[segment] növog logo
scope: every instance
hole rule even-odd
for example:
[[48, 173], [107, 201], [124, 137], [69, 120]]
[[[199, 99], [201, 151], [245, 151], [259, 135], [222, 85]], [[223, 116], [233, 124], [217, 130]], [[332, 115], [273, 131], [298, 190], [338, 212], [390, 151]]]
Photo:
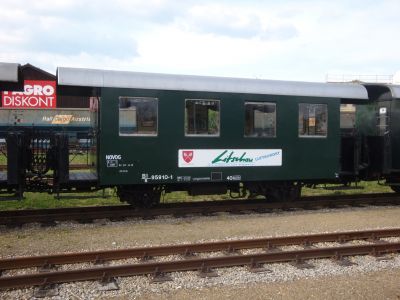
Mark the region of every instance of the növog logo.
[[122, 159], [122, 155], [118, 154], [108, 154], [110, 155], [106, 155], [106, 160], [120, 160]]

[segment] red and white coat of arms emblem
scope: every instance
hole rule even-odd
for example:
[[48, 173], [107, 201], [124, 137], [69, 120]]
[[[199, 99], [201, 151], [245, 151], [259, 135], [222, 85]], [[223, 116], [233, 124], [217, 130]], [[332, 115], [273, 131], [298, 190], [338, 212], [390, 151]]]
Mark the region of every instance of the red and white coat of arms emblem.
[[186, 163], [190, 163], [192, 161], [194, 154], [195, 153], [191, 150], [189, 151], [183, 151], [182, 153], [182, 157], [183, 159]]

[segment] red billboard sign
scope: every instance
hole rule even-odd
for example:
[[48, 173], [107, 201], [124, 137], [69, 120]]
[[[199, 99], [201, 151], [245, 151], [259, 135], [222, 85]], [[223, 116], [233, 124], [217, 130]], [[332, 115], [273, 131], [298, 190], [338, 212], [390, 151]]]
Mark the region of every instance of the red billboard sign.
[[56, 108], [56, 81], [29, 80], [24, 80], [24, 92], [8, 91], [2, 92], [2, 108], [22, 108], [41, 109], [45, 109]]

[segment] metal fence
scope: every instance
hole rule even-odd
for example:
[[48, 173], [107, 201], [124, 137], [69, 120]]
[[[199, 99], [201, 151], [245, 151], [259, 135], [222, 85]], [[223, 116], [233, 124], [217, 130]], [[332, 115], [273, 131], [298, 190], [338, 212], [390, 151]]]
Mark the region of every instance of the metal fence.
[[330, 83], [339, 82], [355, 82], [376, 83], [387, 83], [385, 84], [393, 83], [393, 75], [367, 75], [363, 74], [355, 75], [341, 74], [343, 75], [337, 74], [327, 74], [326, 77], [326, 82], [332, 82]]

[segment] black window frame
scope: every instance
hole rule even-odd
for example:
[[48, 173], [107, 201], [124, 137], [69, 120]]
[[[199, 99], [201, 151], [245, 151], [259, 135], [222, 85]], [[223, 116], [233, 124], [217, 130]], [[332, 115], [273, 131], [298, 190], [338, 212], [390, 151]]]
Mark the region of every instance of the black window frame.
[[[208, 137], [212, 138], [216, 137], [220, 137], [221, 133], [221, 101], [222, 100], [213, 98], [213, 99], [209, 98], [205, 99], [206, 98], [185, 98], [184, 105], [184, 136], [187, 137]], [[186, 125], [189, 123], [187, 112], [187, 102], [189, 101], [210, 101], [217, 102], [218, 104], [218, 133], [216, 134], [196, 133], [188, 133], [187, 130], [190, 127]]]
[[[158, 136], [159, 116], [159, 98], [155, 97], [151, 97], [129, 96], [119, 96], [118, 101], [118, 130], [119, 136], [126, 137], [156, 137]], [[151, 101], [151, 100], [155, 101], [156, 105], [156, 111], [155, 109], [156, 115], [156, 123], [155, 132], [153, 133], [121, 133], [120, 114], [121, 110], [120, 105], [120, 101], [123, 99], [127, 99], [144, 100]], [[138, 123], [138, 118], [136, 113], [136, 127]]]
[[[244, 103], [244, 137], [247, 138], [276, 138], [277, 136], [277, 103], [272, 101], [255, 101], [245, 100]], [[246, 113], [246, 105], [274, 105], [275, 109], [274, 114], [274, 134], [272, 137], [271, 135], [263, 136], [246, 135], [246, 128], [247, 124]], [[253, 129], [254, 131], [254, 127], [253, 125]]]
[[[329, 126], [328, 127], [329, 108], [327, 103], [316, 103], [302, 102], [298, 104], [298, 137], [301, 138], [328, 138], [328, 134]], [[301, 105], [316, 106], [323, 106], [325, 107], [326, 117], [326, 121], [325, 119], [326, 126], [325, 133], [324, 135], [318, 134], [308, 134], [310, 133], [305, 134], [301, 134], [300, 129], [301, 129], [300, 125], [300, 115], [302, 111], [301, 109]], [[315, 114], [314, 119], [315, 125], [312, 127], [317, 127], [317, 118]], [[310, 122], [309, 119], [309, 114], [308, 117], [308, 122]], [[310, 108], [308, 108], [308, 113], [310, 110]], [[302, 124], [304, 125], [304, 123], [301, 123]]]

